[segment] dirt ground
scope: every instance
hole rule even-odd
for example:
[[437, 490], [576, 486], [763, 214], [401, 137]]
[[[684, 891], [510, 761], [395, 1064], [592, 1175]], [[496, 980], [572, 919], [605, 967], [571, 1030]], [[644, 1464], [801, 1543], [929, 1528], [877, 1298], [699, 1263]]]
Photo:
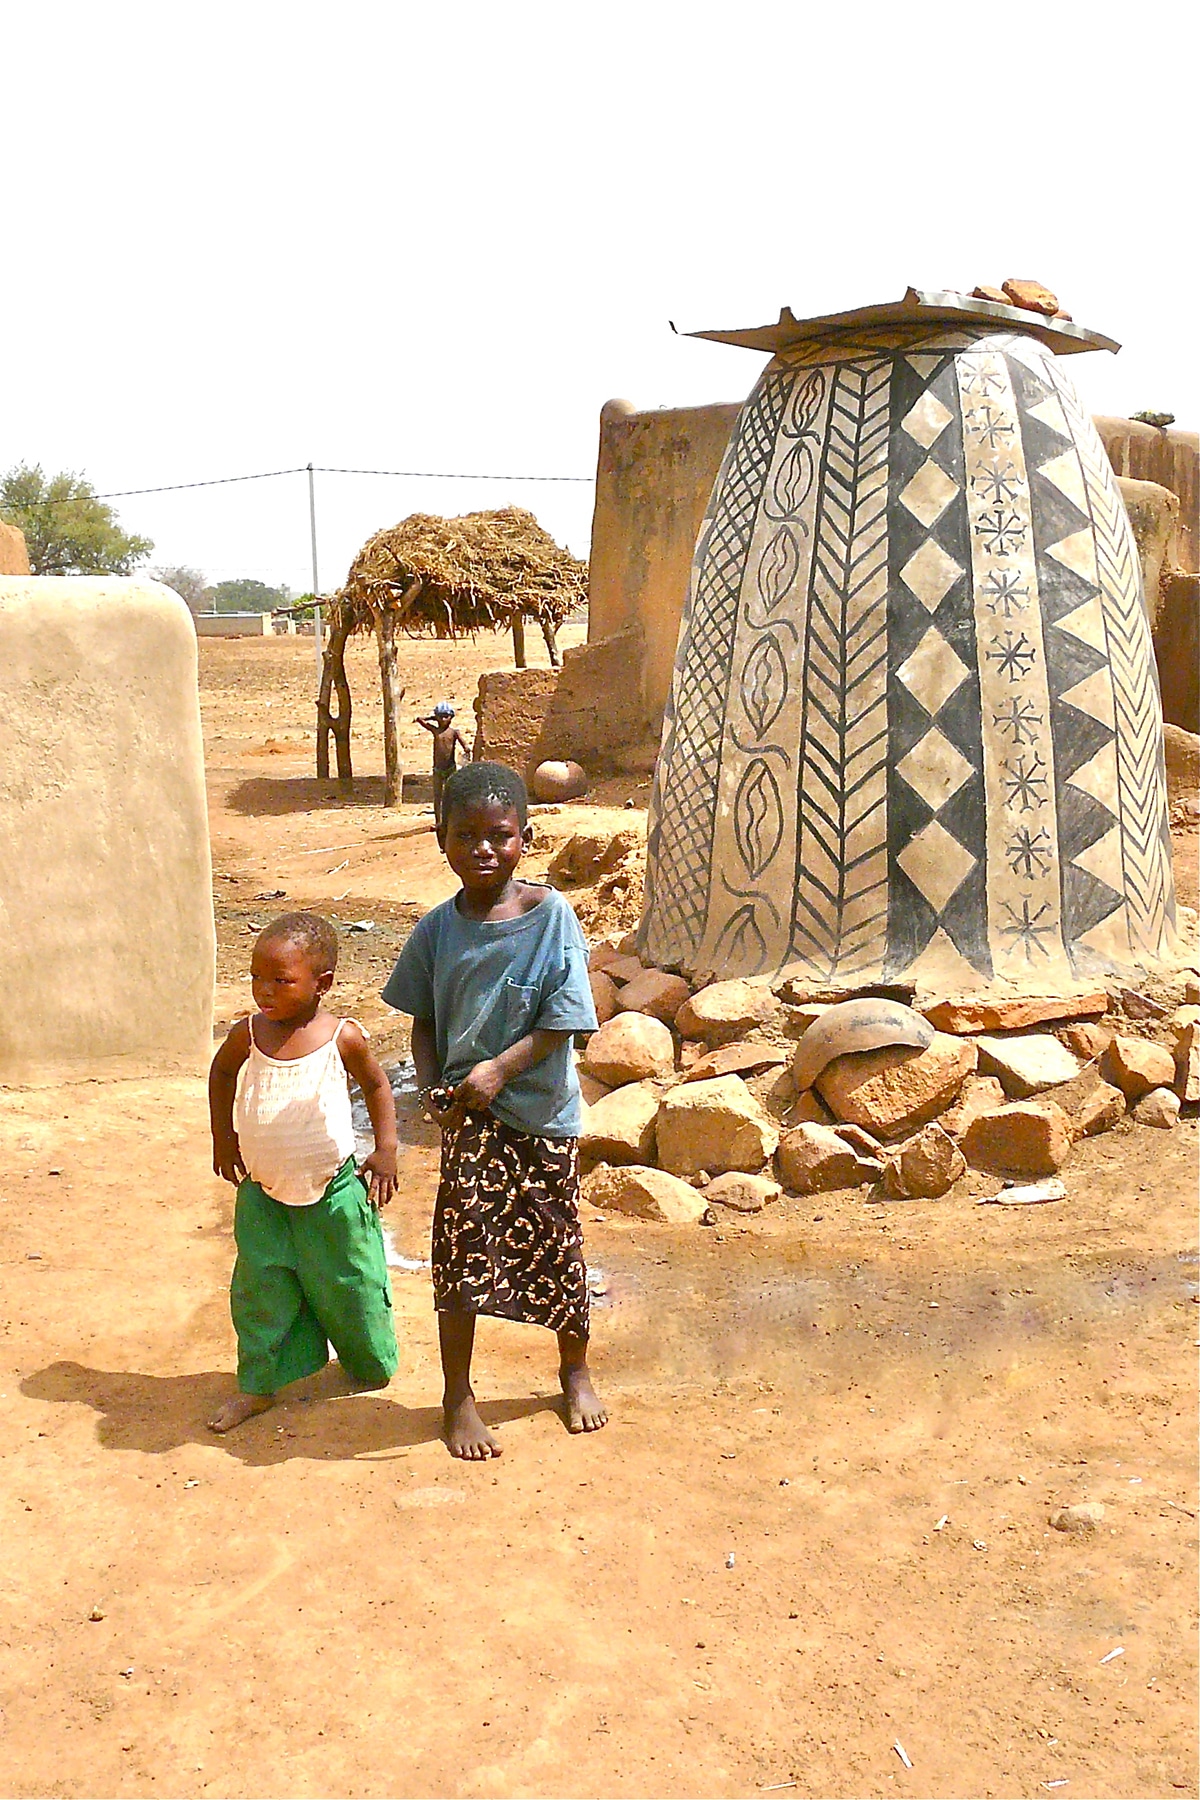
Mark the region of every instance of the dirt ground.
[[[341, 1394], [332, 1369], [229, 1438], [213, 1439], [203, 1421], [231, 1385], [234, 1349], [227, 1309], [232, 1193], [211, 1176], [201, 1080], [80, 1086], [0, 1095], [0, 1445], [5, 1471], [0, 1569], [0, 1793], [27, 1796], [817, 1796], [1171, 1796], [1196, 1794], [1197, 1121], [1160, 1135], [1127, 1125], [1077, 1150], [1064, 1204], [1015, 1209], [976, 1205], [972, 1195], [883, 1207], [853, 1192], [789, 1201], [715, 1230], [588, 1218], [596, 1371], [613, 1413], [606, 1432], [573, 1440], [559, 1420], [547, 1334], [485, 1320], [476, 1383], [505, 1446], [497, 1464], [455, 1465], [439, 1442], [434, 1331], [426, 1269], [435, 1153], [431, 1132], [403, 1105], [401, 1189], [390, 1219], [401, 1370], [386, 1395]], [[385, 1059], [403, 1056], [405, 1038], [376, 991], [418, 912], [450, 891], [415, 784], [407, 806], [384, 814], [375, 780], [351, 800], [323, 795], [311, 774], [311, 645], [299, 640], [201, 645], [220, 944], [219, 1026], [249, 1006], [245, 967], [254, 929], [282, 906], [319, 905], [347, 928], [338, 1003], [366, 1023]], [[467, 717], [478, 671], [504, 663], [506, 644], [408, 645], [403, 670], [413, 714], [448, 696]], [[581, 821], [636, 822], [645, 785], [608, 782], [587, 806], [539, 816], [534, 868]], [[370, 655], [356, 652], [360, 758], [369, 775], [380, 761]], [[1082, 1538], [1049, 1529], [1054, 1507], [1085, 1498], [1106, 1504], [1104, 1527]], [[427, 767], [428, 745], [415, 725], [406, 738], [408, 767]]]

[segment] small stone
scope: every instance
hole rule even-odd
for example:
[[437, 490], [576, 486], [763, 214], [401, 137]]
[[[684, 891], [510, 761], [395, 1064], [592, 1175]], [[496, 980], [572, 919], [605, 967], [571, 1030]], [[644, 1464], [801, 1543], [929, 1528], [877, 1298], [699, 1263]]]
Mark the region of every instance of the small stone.
[[1079, 1073], [1080, 1064], [1077, 1057], [1054, 1036], [1046, 1032], [1008, 1037], [981, 1035], [977, 1039], [980, 1069], [998, 1076], [1007, 1094], [1018, 1099], [1027, 1098], [1046, 1089], [1068, 1082]]
[[764, 1175], [742, 1172], [727, 1172], [714, 1178], [707, 1183], [705, 1194], [706, 1202], [714, 1202], [743, 1213], [757, 1212], [780, 1197], [782, 1190], [779, 1183]]
[[627, 985], [645, 972], [641, 962], [635, 955], [623, 954], [607, 966], [604, 973], [619, 986]]
[[1037, 1177], [1055, 1173], [1067, 1159], [1072, 1143], [1071, 1123], [1063, 1110], [1051, 1101], [1039, 1100], [1013, 1103], [982, 1114], [970, 1124], [962, 1139], [962, 1149], [971, 1167], [995, 1173]]
[[620, 954], [615, 945], [609, 940], [602, 940], [590, 950], [587, 964], [589, 971], [606, 971], [609, 965], [618, 959]]
[[674, 1073], [674, 1047], [670, 1031], [662, 1022], [639, 1013], [621, 1012], [601, 1027], [589, 1040], [582, 1064], [588, 1072], [611, 1087]]
[[1058, 1034], [1069, 1050], [1086, 1061], [1095, 1060], [1104, 1054], [1111, 1043], [1114, 1033], [1111, 1029], [1093, 1022], [1081, 1022], [1064, 1027]]
[[869, 1132], [860, 1126], [850, 1123], [835, 1123], [833, 1128], [838, 1136], [851, 1146], [860, 1155], [872, 1158], [880, 1158], [881, 1147], [877, 1139]]
[[971, 297], [986, 300], [1006, 306], [1011, 304], [1009, 298], [1000, 288], [984, 285], [973, 288]]
[[834, 1117], [829, 1108], [823, 1103], [816, 1089], [806, 1091], [799, 1095], [787, 1110], [786, 1121], [789, 1127], [801, 1124], [819, 1124], [831, 1127], [835, 1122]]
[[681, 1035], [691, 1038], [701, 1038], [711, 1046], [719, 1046], [735, 1040], [754, 1028], [779, 1023], [784, 1009], [768, 987], [742, 980], [730, 980], [711, 983], [689, 998], [676, 1015], [675, 1024]]
[[679, 1066], [682, 1071], [689, 1070], [706, 1055], [706, 1046], [700, 1041], [684, 1039], [680, 1044], [679, 1053]]
[[807, 1003], [803, 1004], [788, 1004], [784, 1023], [788, 1036], [798, 1039], [828, 1010], [830, 1003]]
[[649, 1080], [622, 1085], [588, 1108], [579, 1136], [579, 1155], [583, 1167], [591, 1167], [598, 1163], [652, 1165], [655, 1159], [655, 1123], [661, 1098], [659, 1087]]
[[602, 1211], [615, 1211], [641, 1218], [669, 1224], [698, 1224], [707, 1210], [707, 1202], [688, 1183], [662, 1170], [646, 1166], [610, 1167], [602, 1164], [584, 1177], [580, 1187], [581, 1199]]
[[637, 975], [620, 990], [619, 1005], [621, 1009], [638, 1011], [659, 1019], [667, 1025], [672, 1025], [682, 1005], [690, 996], [690, 986], [682, 977], [653, 969], [646, 969]]
[[1107, 1080], [1121, 1089], [1128, 1102], [1134, 1103], [1154, 1088], [1169, 1085], [1175, 1078], [1175, 1060], [1171, 1052], [1156, 1043], [1137, 1037], [1119, 1035], [1114, 1038], [1103, 1059], [1102, 1072]]
[[1186, 1004], [1178, 1007], [1169, 1019], [1167, 1028], [1173, 1040], [1177, 1042], [1188, 1029], [1200, 1025], [1200, 1005]]
[[785, 1132], [780, 1140], [776, 1158], [777, 1171], [784, 1186], [792, 1193], [806, 1194], [862, 1185], [876, 1178], [881, 1169], [879, 1162], [863, 1158], [832, 1128], [818, 1124], [801, 1124]]
[[1037, 997], [947, 999], [921, 1007], [923, 1014], [938, 1030], [960, 1035], [972, 1035], [978, 1032], [999, 1032], [1021, 1030], [1043, 1023], [1103, 1015], [1108, 1009], [1108, 996], [1106, 990], [1098, 989], [1077, 995], [1057, 998]]
[[1069, 1533], [1087, 1533], [1095, 1531], [1105, 1521], [1106, 1509], [1102, 1503], [1092, 1501], [1079, 1503], [1059, 1508], [1049, 1515], [1049, 1524], [1056, 1530]]
[[1032, 279], [1009, 278], [1001, 285], [1010, 305], [1026, 310], [1034, 311], [1050, 317], [1059, 312], [1059, 300], [1044, 284]]
[[101, 1622], [105, 1617], [105, 1612], [98, 1606], [93, 1606], [88, 1615], [89, 1622]]
[[1128, 1018], [1135, 1020], [1163, 1019], [1168, 1015], [1169, 1008], [1149, 995], [1137, 990], [1125, 989], [1120, 992], [1121, 1009]]
[[588, 978], [597, 1017], [598, 1025], [604, 1025], [620, 1011], [618, 986], [606, 971], [589, 971]]
[[1200, 1005], [1200, 976], [1192, 974], [1187, 977], [1184, 984], [1184, 1003], [1190, 1005]]
[[1072, 1119], [1076, 1137], [1088, 1137], [1100, 1134], [1116, 1125], [1125, 1114], [1126, 1104], [1124, 1096], [1120, 1090], [1105, 1082], [1099, 1080]]
[[999, 1080], [993, 1076], [969, 1076], [957, 1100], [948, 1110], [939, 1116], [938, 1123], [951, 1137], [960, 1138], [974, 1118], [986, 1111], [992, 1110], [1005, 1104], [1006, 1096]]
[[967, 1168], [965, 1157], [953, 1139], [936, 1123], [930, 1123], [893, 1153], [884, 1170], [884, 1191], [894, 1199], [943, 1197]]
[[773, 1154], [779, 1139], [779, 1128], [738, 1077], [730, 1075], [709, 1080], [678, 1085], [663, 1096], [659, 1111], [657, 1125], [658, 1160], [663, 1168], [681, 1177], [703, 1169], [714, 1175], [736, 1170], [758, 1172]]
[[1178, 1122], [1181, 1102], [1178, 1094], [1168, 1087], [1161, 1087], [1150, 1090], [1134, 1107], [1131, 1115], [1137, 1123], [1159, 1129], [1172, 1129]]
[[632, 931], [623, 935], [618, 941], [617, 946], [618, 952], [622, 955], [636, 955], [638, 951], [638, 935], [636, 931]]
[[838, 1057], [821, 1072], [815, 1085], [839, 1121], [859, 1124], [884, 1141], [907, 1137], [952, 1104], [967, 1076], [975, 1070], [976, 1052], [974, 1042], [938, 1032], [926, 1048], [895, 1045]]
[[1044, 1090], [1041, 1097], [1058, 1104], [1073, 1120], [1097, 1087], [1103, 1085], [1098, 1066], [1094, 1061], [1083, 1065], [1078, 1074], [1069, 1081], [1049, 1089]]
[[768, 1044], [740, 1043], [735, 1042], [700, 1055], [686, 1067], [686, 1081], [708, 1079], [727, 1074], [737, 1074], [743, 1077], [787, 1064], [788, 1052]]

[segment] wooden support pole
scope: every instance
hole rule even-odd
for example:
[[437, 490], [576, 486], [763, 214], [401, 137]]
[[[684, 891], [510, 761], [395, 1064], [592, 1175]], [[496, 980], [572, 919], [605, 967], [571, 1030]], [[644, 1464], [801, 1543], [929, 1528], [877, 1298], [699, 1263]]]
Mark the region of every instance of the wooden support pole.
[[[342, 608], [333, 613], [322, 659], [322, 670], [317, 702], [317, 777], [326, 781], [330, 775], [329, 739], [332, 734], [335, 745], [338, 781], [347, 788], [353, 785], [351, 742], [352, 698], [345, 667], [345, 649], [351, 627], [351, 620], [348, 609]], [[332, 698], [337, 694], [338, 712], [332, 711]]]
[[514, 615], [512, 621], [512, 635], [515, 667], [519, 669], [525, 669], [527, 665], [526, 660], [525, 627], [523, 618], [519, 615]]
[[384, 782], [384, 804], [389, 807], [400, 806], [402, 795], [402, 772], [400, 764], [398, 736], [399, 709], [405, 693], [398, 683], [397, 654], [398, 621], [395, 609], [384, 607], [377, 616], [376, 625], [382, 696], [385, 775]]
[[540, 622], [542, 633], [547, 650], [551, 667], [555, 669], [561, 668], [561, 658], [558, 647], [555, 628], [551, 620], [547, 617], [543, 616]]

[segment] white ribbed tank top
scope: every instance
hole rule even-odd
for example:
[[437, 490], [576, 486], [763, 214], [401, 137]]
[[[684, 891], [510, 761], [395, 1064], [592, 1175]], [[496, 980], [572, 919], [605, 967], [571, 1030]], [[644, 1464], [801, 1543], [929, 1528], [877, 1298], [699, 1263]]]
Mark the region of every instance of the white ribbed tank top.
[[235, 1095], [235, 1127], [243, 1160], [251, 1178], [279, 1203], [298, 1207], [316, 1204], [338, 1169], [355, 1151], [349, 1083], [337, 1044], [343, 1020], [328, 1043], [302, 1057], [289, 1060], [274, 1059], [257, 1047], [253, 1019], [249, 1020], [250, 1054], [239, 1071]]

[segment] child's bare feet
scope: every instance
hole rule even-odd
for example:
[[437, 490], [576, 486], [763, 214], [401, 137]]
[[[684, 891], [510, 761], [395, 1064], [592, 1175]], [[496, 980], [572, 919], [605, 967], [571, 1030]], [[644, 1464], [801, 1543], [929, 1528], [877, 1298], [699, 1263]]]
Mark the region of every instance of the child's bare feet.
[[223, 1405], [209, 1422], [209, 1429], [217, 1433], [224, 1433], [236, 1428], [250, 1418], [268, 1410], [276, 1403], [274, 1394], [262, 1395], [238, 1393]]
[[607, 1412], [593, 1388], [589, 1371], [586, 1365], [560, 1369], [560, 1380], [565, 1398], [568, 1428], [573, 1433], [591, 1432], [602, 1428], [608, 1421]]
[[443, 1403], [445, 1441], [451, 1455], [463, 1460], [484, 1460], [502, 1455], [502, 1447], [494, 1435], [488, 1430], [479, 1414], [474, 1397], [469, 1393], [455, 1402], [446, 1397]]

